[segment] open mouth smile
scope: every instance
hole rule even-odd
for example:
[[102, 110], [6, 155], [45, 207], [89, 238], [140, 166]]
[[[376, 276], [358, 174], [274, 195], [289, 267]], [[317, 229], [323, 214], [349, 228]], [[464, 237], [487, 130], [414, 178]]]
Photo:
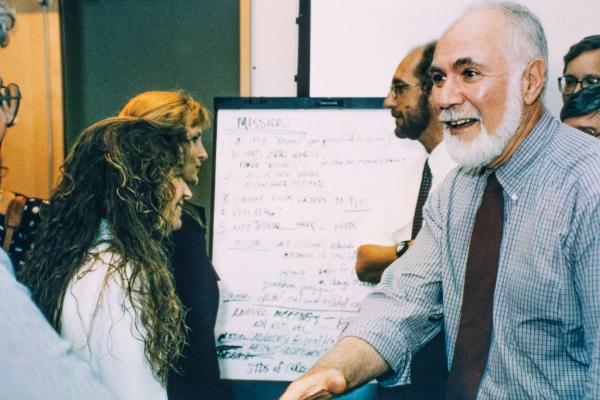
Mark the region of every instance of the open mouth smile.
[[472, 125], [478, 121], [478, 119], [470, 118], [465, 118], [463, 119], [444, 121], [441, 122], [446, 125], [449, 128], [462, 128], [467, 127]]

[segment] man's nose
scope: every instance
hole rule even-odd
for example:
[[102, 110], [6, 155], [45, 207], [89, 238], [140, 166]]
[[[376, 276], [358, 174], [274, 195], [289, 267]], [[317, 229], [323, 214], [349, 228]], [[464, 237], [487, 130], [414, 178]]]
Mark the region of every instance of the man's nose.
[[396, 104], [396, 97], [393, 91], [393, 89], [388, 90], [387, 96], [384, 98], [383, 107], [387, 109], [391, 109], [395, 108]]
[[436, 110], [444, 110], [456, 105], [462, 104], [463, 100], [461, 89], [458, 84], [451, 79], [447, 79], [440, 85], [433, 85], [430, 101]]
[[583, 89], [583, 82], [581, 81], [577, 81], [572, 93], [570, 94], [572, 95], [576, 93], [582, 89]]

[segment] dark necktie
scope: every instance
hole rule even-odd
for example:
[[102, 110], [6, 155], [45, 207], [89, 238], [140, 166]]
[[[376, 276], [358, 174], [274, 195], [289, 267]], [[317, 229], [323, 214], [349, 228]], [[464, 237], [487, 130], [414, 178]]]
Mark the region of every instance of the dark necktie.
[[465, 272], [463, 297], [459, 327], [447, 387], [447, 400], [470, 400], [476, 398], [483, 373], [488, 357], [492, 327], [493, 305], [493, 298], [497, 274], [503, 222], [504, 203], [502, 188], [493, 172], [488, 178], [481, 204], [477, 212], [471, 238]]
[[413, 221], [412, 232], [411, 239], [414, 239], [417, 235], [421, 228], [423, 220], [422, 210], [429, 193], [431, 187], [432, 181], [432, 177], [430, 168], [428, 164], [428, 159], [425, 163], [423, 169], [421, 182], [416, 205]]

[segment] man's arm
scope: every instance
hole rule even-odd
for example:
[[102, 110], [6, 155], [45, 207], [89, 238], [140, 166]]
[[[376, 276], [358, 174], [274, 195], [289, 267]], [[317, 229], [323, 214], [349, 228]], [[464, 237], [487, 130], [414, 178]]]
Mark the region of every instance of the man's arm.
[[391, 263], [397, 259], [396, 250], [396, 246], [383, 246], [371, 244], [366, 244], [358, 247], [355, 268], [358, 279], [364, 282], [377, 283], [379, 282], [384, 271]]
[[360, 313], [350, 324], [344, 333], [345, 337], [310, 370], [290, 386], [280, 400], [303, 399], [326, 399], [362, 384], [393, 370], [393, 374], [384, 377], [382, 384], [387, 385], [405, 384], [410, 382], [410, 365], [412, 353], [422, 347], [435, 336], [441, 327], [440, 316], [443, 310], [441, 302], [440, 262], [436, 244], [429, 228], [426, 224], [412, 248], [389, 268], [385, 272], [381, 283], [370, 293], [362, 304]]
[[328, 353], [312, 368], [301, 377], [290, 385], [279, 400], [329, 399], [333, 394], [339, 394], [356, 387], [388, 371], [390, 367], [371, 345], [357, 337], [346, 337], [339, 341], [333, 349]]
[[[358, 247], [355, 268], [358, 279], [364, 282], [379, 283], [382, 275], [386, 268], [398, 258], [396, 251], [397, 247], [396, 245], [388, 246], [383, 246], [371, 244], [366, 244]], [[413, 242], [412, 240], [407, 242], [409, 247]]]
[[409, 250], [386, 270], [379, 285], [363, 301], [360, 312], [343, 333], [345, 337], [311, 369], [288, 387], [281, 400], [330, 398], [334, 394], [339, 394], [377, 377], [385, 387], [410, 383], [410, 365], [413, 353], [421, 348], [438, 333], [442, 326], [441, 316], [443, 312], [441, 279], [442, 267], [440, 245], [445, 239], [442, 228], [446, 225], [444, 216], [447, 211], [446, 195], [442, 197], [440, 190], [427, 201], [434, 204], [424, 209], [425, 225]]
[[572, 230], [573, 234], [572, 244], [576, 289], [581, 303], [585, 341], [590, 357], [590, 364], [588, 368], [586, 399], [595, 399], [600, 397], [600, 299], [599, 295], [600, 291], [600, 235], [600, 197], [596, 197], [583, 206], [575, 219], [575, 223]]
[[[409, 197], [395, 185], [391, 185], [377, 200], [377, 204], [373, 206], [372, 211], [364, 216], [359, 228], [360, 237], [357, 242], [358, 246], [356, 253], [355, 271], [359, 280], [365, 282], [378, 283], [385, 269], [398, 258], [396, 254], [396, 249], [399, 242], [410, 238], [412, 226], [412, 215], [414, 208], [414, 204], [409, 202], [411, 206], [404, 206], [405, 202]], [[398, 179], [399, 183], [407, 179]], [[415, 191], [415, 202], [417, 192]]]
[[58, 336], [32, 301], [26, 288], [15, 280], [9, 271], [10, 262], [4, 252], [0, 251], [0, 375], [0, 398], [25, 400], [44, 399], [83, 399], [114, 399], [92, 373], [88, 365], [76, 357], [71, 351], [69, 343]]

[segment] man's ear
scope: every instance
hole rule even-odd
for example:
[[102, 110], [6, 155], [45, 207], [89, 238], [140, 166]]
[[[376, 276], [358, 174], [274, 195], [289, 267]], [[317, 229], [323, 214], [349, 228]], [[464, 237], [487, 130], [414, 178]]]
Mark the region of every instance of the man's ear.
[[528, 63], [527, 67], [523, 73], [521, 89], [524, 103], [528, 106], [534, 103], [541, 95], [544, 85], [544, 80], [546, 72], [546, 66], [544, 61], [540, 58], [536, 58]]

